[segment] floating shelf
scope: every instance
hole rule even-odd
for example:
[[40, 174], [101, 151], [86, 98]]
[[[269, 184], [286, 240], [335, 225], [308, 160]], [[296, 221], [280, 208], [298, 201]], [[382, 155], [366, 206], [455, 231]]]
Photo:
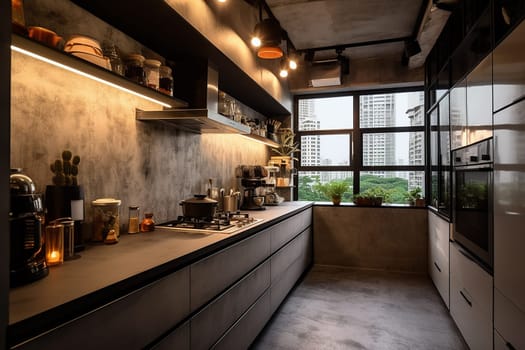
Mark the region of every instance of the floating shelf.
[[187, 103], [179, 99], [165, 95], [157, 91], [131, 81], [124, 77], [84, 60], [59, 50], [52, 48], [33, 40], [16, 34], [12, 34], [12, 50], [17, 51], [48, 63], [62, 68], [125, 91], [132, 94], [139, 96], [168, 107], [186, 107]]

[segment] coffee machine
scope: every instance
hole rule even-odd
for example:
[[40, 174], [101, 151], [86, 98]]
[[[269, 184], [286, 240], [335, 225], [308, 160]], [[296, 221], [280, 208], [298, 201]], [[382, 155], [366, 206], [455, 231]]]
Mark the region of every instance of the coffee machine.
[[249, 166], [245, 165], [240, 165], [236, 170], [236, 176], [241, 179], [241, 185], [243, 188], [243, 194], [242, 203], [240, 209], [243, 210], [265, 210], [264, 204], [265, 196], [259, 192], [264, 191], [265, 183], [264, 177], [267, 177], [267, 171], [263, 166], [253, 165]]
[[9, 215], [10, 235], [10, 283], [11, 287], [22, 285], [39, 279], [48, 275], [48, 268], [45, 259], [45, 252], [43, 246], [43, 238], [42, 227], [44, 214], [42, 194], [36, 193], [33, 181], [19, 169], [11, 169], [10, 182], [10, 211]]

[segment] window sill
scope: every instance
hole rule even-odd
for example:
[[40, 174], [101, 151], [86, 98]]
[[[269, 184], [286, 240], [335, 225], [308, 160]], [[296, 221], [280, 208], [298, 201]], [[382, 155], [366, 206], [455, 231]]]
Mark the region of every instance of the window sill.
[[380, 206], [359, 206], [351, 202], [348, 202], [342, 203], [338, 206], [333, 205], [332, 202], [314, 202], [314, 206], [324, 206], [343, 207], [347, 207], [368, 208], [404, 208], [404, 209], [408, 208], [413, 209], [426, 209], [429, 207], [425, 206], [422, 207], [412, 206], [408, 204], [383, 204]]

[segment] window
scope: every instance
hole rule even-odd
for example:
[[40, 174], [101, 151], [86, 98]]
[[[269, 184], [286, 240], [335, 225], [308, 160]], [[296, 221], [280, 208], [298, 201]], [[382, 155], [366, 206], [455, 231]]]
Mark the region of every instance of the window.
[[324, 96], [320, 97], [302, 96], [297, 98], [296, 128], [301, 150], [299, 156], [297, 198], [301, 200], [330, 201], [315, 190], [317, 184], [323, 184], [333, 181], [344, 181], [350, 184], [352, 191], [343, 197], [343, 202], [351, 202], [354, 194], [371, 191], [384, 193], [386, 203], [407, 204], [407, 192], [417, 187], [425, 190], [425, 162], [424, 95], [422, 91], [400, 92], [392, 92], [378, 94], [355, 94]]

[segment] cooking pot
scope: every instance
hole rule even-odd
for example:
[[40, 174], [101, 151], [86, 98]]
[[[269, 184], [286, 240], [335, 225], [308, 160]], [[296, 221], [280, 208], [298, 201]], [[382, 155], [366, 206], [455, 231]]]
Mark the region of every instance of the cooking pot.
[[204, 195], [196, 194], [193, 198], [185, 199], [179, 203], [182, 207], [184, 217], [205, 218], [210, 218], [214, 216], [218, 203], [217, 201], [207, 197]]

